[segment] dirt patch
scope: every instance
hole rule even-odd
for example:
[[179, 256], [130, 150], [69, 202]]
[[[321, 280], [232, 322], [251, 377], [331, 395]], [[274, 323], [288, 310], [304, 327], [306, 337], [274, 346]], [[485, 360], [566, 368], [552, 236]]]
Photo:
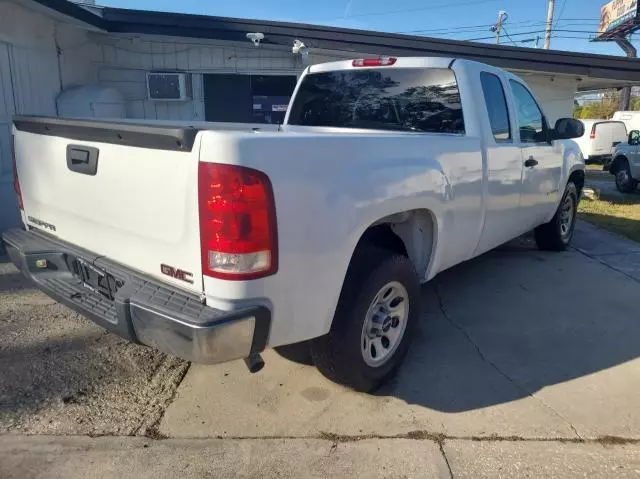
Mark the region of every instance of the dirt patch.
[[13, 266], [0, 260], [0, 347], [0, 432], [19, 432], [31, 434], [144, 435], [158, 423], [188, 368], [188, 363], [165, 355], [155, 350], [126, 342], [96, 326], [88, 320], [52, 300], [23, 281]]

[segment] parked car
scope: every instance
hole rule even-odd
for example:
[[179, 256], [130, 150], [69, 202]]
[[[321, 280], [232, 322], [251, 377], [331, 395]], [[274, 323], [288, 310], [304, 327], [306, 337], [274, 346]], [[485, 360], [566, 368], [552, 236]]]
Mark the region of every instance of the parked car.
[[613, 114], [612, 120], [617, 121], [621, 121], [625, 123], [626, 127], [629, 132], [633, 130], [640, 130], [640, 111], [618, 111]]
[[571, 241], [579, 195], [584, 183], [584, 163], [573, 139], [584, 134], [581, 122], [562, 118], [551, 128], [529, 88], [519, 77], [492, 66], [459, 59], [377, 57], [310, 66], [301, 75], [280, 132], [231, 131], [218, 124], [196, 129], [185, 124], [161, 125], [22, 117], [14, 118], [15, 185], [25, 228], [9, 230], [3, 236], [11, 260], [44, 292], [121, 336], [194, 362], [213, 363], [244, 358], [252, 371], [263, 366], [259, 353], [264, 349], [309, 340], [313, 361], [325, 376], [360, 391], [370, 391], [392, 375], [404, 358], [420, 316], [420, 286], [442, 271], [534, 229], [537, 245], [544, 250], [564, 250]]
[[614, 175], [617, 189], [623, 193], [632, 193], [636, 188], [640, 180], [640, 130], [633, 130], [629, 133], [628, 140], [624, 143], [620, 144], [616, 147], [612, 161], [604, 168]]
[[586, 162], [601, 162], [606, 163], [610, 161], [617, 144], [627, 141], [627, 130], [625, 124], [620, 121], [602, 120], [584, 119], [580, 121], [584, 124], [585, 130], [584, 134], [580, 137], [575, 139], [579, 146]]

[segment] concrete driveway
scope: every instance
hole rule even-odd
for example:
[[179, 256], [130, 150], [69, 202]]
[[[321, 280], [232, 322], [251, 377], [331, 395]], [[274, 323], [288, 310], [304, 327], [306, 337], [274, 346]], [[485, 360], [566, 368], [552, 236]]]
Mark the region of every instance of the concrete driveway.
[[409, 356], [397, 379], [374, 395], [356, 394], [328, 382], [310, 365], [304, 348], [292, 347], [265, 353], [266, 368], [252, 377], [242, 362], [208, 366], [189, 365], [144, 348], [125, 344], [25, 286], [6, 264], [0, 268], [0, 368], [11, 373], [0, 376], [0, 471], [0, 477], [84, 477], [88, 475], [156, 477], [160, 474], [200, 477], [204, 475], [257, 477], [493, 477], [522, 476], [568, 477], [597, 476], [640, 477], [640, 323], [637, 312], [640, 276], [623, 258], [640, 256], [640, 246], [580, 223], [574, 250], [559, 254], [538, 252], [526, 237], [448, 271], [423, 288], [424, 315]]

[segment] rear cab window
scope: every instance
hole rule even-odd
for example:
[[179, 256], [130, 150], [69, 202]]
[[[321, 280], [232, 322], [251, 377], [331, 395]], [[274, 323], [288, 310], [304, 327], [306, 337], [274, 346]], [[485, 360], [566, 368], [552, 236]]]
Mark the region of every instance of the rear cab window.
[[490, 124], [494, 138], [496, 142], [506, 142], [512, 140], [509, 114], [504, 89], [500, 78], [496, 75], [486, 72], [481, 72], [480, 79]]
[[440, 68], [372, 68], [313, 73], [306, 75], [295, 96], [288, 121], [290, 125], [437, 133], [463, 134], [465, 130], [460, 95], [456, 79], [452, 70]]

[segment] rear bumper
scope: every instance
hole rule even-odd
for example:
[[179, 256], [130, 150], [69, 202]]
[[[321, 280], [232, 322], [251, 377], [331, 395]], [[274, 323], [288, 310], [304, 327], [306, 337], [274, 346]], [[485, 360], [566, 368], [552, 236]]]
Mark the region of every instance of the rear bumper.
[[[190, 361], [210, 364], [248, 357], [265, 349], [270, 327], [271, 311], [262, 305], [229, 312], [208, 307], [196, 296], [164, 284], [90, 252], [36, 232], [13, 228], [2, 235], [9, 256], [14, 264], [41, 290], [59, 302], [84, 315], [99, 325], [130, 341], [144, 344]], [[88, 287], [76, 276], [72, 274], [69, 265], [71, 258], [78, 258], [115, 278], [118, 286], [110, 298]], [[36, 265], [37, 260], [46, 260], [46, 267], [40, 262]]]

